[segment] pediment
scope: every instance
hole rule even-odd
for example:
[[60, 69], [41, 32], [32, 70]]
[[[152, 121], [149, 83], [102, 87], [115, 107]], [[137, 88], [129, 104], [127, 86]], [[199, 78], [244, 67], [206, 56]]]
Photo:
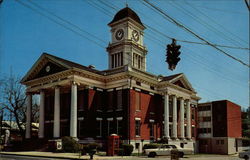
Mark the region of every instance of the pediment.
[[190, 82], [189, 82], [184, 74], [181, 74], [176, 77], [168, 81], [171, 83], [185, 89], [195, 92], [195, 91], [192, 86]]
[[66, 68], [50, 61], [46, 63], [34, 77], [34, 79], [42, 77], [53, 74], [66, 70]]
[[55, 58], [51, 55], [45, 53], [40, 56], [40, 57], [31, 68], [28, 72], [23, 78], [21, 82], [23, 83], [24, 82], [39, 78], [53, 74], [69, 69], [70, 67], [63, 63], [59, 60]]

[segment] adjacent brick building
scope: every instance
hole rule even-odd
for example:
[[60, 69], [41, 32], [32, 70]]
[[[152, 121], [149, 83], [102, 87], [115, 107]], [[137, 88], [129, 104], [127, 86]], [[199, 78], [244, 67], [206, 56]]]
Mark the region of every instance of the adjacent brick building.
[[198, 132], [199, 148], [199, 152], [204, 153], [232, 154], [238, 152], [241, 148], [242, 144], [241, 143], [242, 132], [241, 123], [241, 107], [238, 105], [227, 100], [220, 101], [216, 101], [205, 103], [198, 104]]
[[112, 21], [108, 24], [111, 28], [111, 41], [107, 47], [109, 66], [107, 70], [97, 70], [90, 66], [85, 66], [48, 54], [44, 52], [22, 80], [22, 83], [27, 86], [27, 102], [28, 106], [27, 111], [27, 115], [26, 138], [30, 138], [30, 116], [31, 112], [32, 95], [36, 94], [40, 94], [39, 138], [59, 138], [63, 136], [69, 136], [77, 138], [81, 144], [90, 140], [105, 144], [108, 136], [114, 133], [119, 135], [124, 142], [132, 144], [141, 151], [142, 143], [149, 143], [163, 137], [167, 138], [169, 143], [177, 144], [184, 147], [195, 148], [196, 144], [196, 111], [199, 98], [183, 73], [169, 76], [155, 75], [146, 71], [146, 60], [147, 50], [143, 43], [144, 31], [145, 27], [135, 12], [127, 7], [118, 12], [114, 17]]

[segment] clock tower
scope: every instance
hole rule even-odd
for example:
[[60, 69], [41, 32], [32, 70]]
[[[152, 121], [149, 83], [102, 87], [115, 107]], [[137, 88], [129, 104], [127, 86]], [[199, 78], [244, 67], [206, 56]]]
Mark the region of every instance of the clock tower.
[[111, 69], [119, 67], [126, 65], [139, 69], [143, 71], [146, 71], [146, 56], [147, 52], [146, 48], [143, 43], [143, 39], [144, 33], [143, 31], [145, 28], [137, 14], [131, 9], [127, 7], [118, 12], [114, 17], [112, 21], [108, 24], [111, 28], [111, 44], [110, 42], [107, 48], [107, 51], [109, 55], [109, 69]]

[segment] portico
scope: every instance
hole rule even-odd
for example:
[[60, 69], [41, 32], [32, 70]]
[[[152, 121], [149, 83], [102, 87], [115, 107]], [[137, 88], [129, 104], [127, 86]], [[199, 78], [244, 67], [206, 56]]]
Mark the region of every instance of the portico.
[[[41, 91], [39, 92], [40, 96], [40, 100], [39, 117], [39, 124], [38, 137], [40, 138], [44, 138], [45, 118], [45, 104], [46, 90], [53, 90], [54, 94], [54, 104], [53, 125], [53, 138], [59, 138], [61, 137], [60, 132], [60, 120], [61, 122], [60, 115], [61, 110], [60, 99], [60, 94], [61, 94], [59, 85], [55, 85], [54, 87], [48, 88], [48, 87], [41, 89], [37, 89]], [[69, 82], [71, 83], [71, 101], [70, 112], [71, 110], [70, 117], [70, 136], [76, 138], [77, 136], [77, 86], [76, 82]], [[27, 95], [27, 101], [28, 103], [26, 115], [27, 115], [26, 124], [26, 138], [31, 138], [31, 130], [30, 125], [31, 127], [31, 121], [30, 116], [31, 118], [32, 102], [32, 92], [28, 92]], [[34, 94], [38, 93], [36, 91], [35, 93], [33, 89], [33, 94]], [[70, 90], [70, 88], [67, 88], [67, 90]]]

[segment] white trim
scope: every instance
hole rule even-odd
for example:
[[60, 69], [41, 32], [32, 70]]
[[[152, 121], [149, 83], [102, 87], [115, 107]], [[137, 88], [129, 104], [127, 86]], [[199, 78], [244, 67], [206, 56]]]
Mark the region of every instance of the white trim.
[[102, 121], [104, 119], [102, 118], [98, 118], [97, 116], [96, 120], [98, 121]]
[[156, 121], [152, 119], [149, 120], [150, 123], [154, 123]]
[[195, 127], [195, 125], [192, 125], [192, 127]]
[[116, 91], [124, 89], [121, 87], [119, 87], [115, 89], [118, 90]]
[[141, 92], [141, 89], [135, 88], [135, 90]]
[[119, 120], [123, 120], [123, 117], [118, 117], [115, 119]]
[[107, 92], [110, 92], [114, 90], [115, 89], [108, 89]]
[[103, 92], [103, 89], [99, 88], [96, 88], [97, 91], [99, 91]]
[[136, 116], [135, 120], [137, 121], [141, 121], [141, 118], [137, 118]]
[[84, 120], [84, 117], [78, 117], [78, 120]]
[[113, 121], [113, 118], [107, 118], [107, 121]]
[[154, 93], [150, 92], [149, 93], [150, 95], [154, 95]]

